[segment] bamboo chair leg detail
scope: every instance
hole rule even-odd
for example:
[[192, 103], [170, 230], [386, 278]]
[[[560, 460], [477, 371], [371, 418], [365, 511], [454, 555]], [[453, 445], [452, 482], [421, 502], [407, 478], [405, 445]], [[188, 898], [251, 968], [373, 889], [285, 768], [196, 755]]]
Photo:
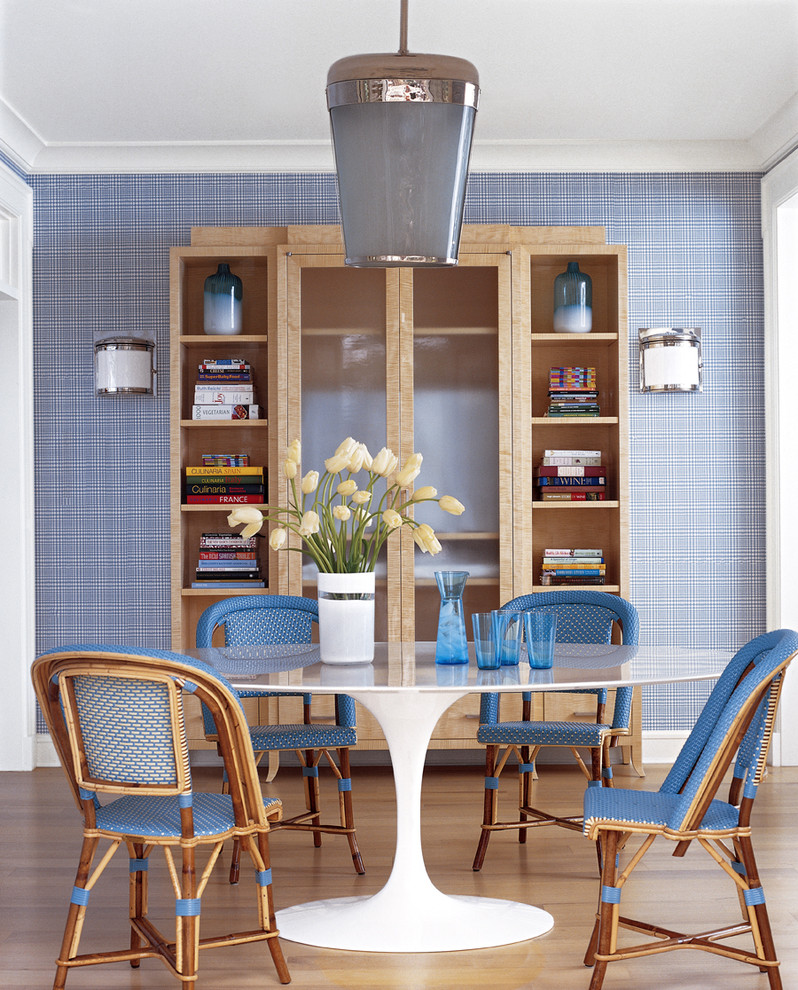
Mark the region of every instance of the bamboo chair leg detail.
[[346, 828], [350, 851], [356, 872], [361, 875], [366, 872], [360, 852], [355, 829], [351, 790], [351, 773], [349, 749], [344, 747], [337, 750], [341, 777], [341, 785], [343, 789], [340, 791], [341, 805], [341, 823]]
[[241, 846], [239, 838], [234, 838], [232, 850], [229, 877], [229, 883], [232, 885], [238, 884], [240, 877], [240, 866]]
[[491, 832], [486, 826], [493, 824], [496, 820], [497, 808], [497, 788], [488, 786], [489, 781], [494, 780], [498, 747], [494, 745], [487, 745], [486, 753], [485, 788], [483, 810], [483, 822], [478, 846], [472, 866], [472, 871], [479, 871], [483, 864]]
[[[129, 845], [130, 859], [137, 861], [136, 865], [144, 867], [138, 870], [132, 869], [135, 863], [131, 862], [130, 885], [130, 919], [140, 919], [147, 915], [147, 898], [148, 876], [144, 855], [145, 851], [143, 843]], [[141, 936], [135, 927], [131, 925], [130, 940], [130, 948], [134, 951], [141, 948]], [[140, 968], [140, 959], [130, 959], [130, 967], [135, 968]]]
[[[318, 780], [319, 766], [315, 759], [315, 750], [306, 750], [304, 754], [305, 762], [303, 769], [303, 773], [305, 788], [306, 809], [313, 814], [312, 821], [317, 827], [321, 822], [320, 809], [319, 778]], [[313, 831], [314, 847], [318, 848], [322, 844], [320, 831]]]
[[618, 833], [608, 832], [601, 841], [603, 862], [598, 924], [598, 937], [597, 950], [593, 949], [594, 965], [589, 990], [601, 990], [606, 972], [607, 960], [595, 959], [596, 950], [600, 955], [609, 955], [614, 951], [617, 935], [618, 908], [616, 903], [612, 903], [607, 899], [606, 892], [615, 889], [616, 871], [616, 861], [618, 849]]
[[[748, 908], [753, 938], [757, 951], [761, 950], [765, 960], [772, 962], [778, 962], [766, 905], [762, 893], [762, 902], [754, 904]], [[750, 890], [762, 890], [750, 837], [744, 836], [739, 838], [739, 851]], [[766, 966], [759, 969], [767, 973], [771, 990], [782, 990], [782, 983], [779, 969], [775, 966]]]
[[[524, 822], [528, 820], [527, 812], [523, 809], [530, 806], [531, 802], [531, 794], [532, 776], [534, 771], [527, 771], [522, 768], [530, 765], [530, 747], [522, 746], [520, 752], [520, 756], [522, 765], [519, 769], [519, 791], [520, 821]], [[528, 828], [519, 828], [518, 843], [526, 844]], [[534, 754], [532, 759], [534, 762]]]
[[79, 891], [85, 891], [92, 865], [99, 841], [97, 838], [84, 838], [73, 891], [73, 897], [68, 912], [61, 949], [57, 962], [53, 990], [63, 990], [69, 968], [59, 963], [73, 958], [77, 955], [88, 899], [88, 890], [82, 903], [79, 903], [80, 896]]

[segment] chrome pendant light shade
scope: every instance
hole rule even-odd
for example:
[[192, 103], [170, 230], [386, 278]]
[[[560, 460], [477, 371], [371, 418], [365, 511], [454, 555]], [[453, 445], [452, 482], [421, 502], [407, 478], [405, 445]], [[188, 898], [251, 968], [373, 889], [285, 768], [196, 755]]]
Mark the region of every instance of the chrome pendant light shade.
[[401, 0], [402, 30], [399, 53], [349, 56], [334, 63], [329, 70], [326, 90], [335, 156], [347, 265], [362, 267], [442, 267], [456, 265], [463, 214], [471, 141], [479, 94], [477, 70], [468, 60], [447, 56], [412, 54], [406, 51], [407, 1]]

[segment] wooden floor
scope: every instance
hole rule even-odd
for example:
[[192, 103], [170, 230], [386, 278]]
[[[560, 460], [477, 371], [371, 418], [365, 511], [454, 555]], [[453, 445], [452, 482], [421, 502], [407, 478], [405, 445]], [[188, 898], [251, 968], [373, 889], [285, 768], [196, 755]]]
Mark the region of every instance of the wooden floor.
[[[512, 832], [493, 837], [482, 873], [471, 872], [481, 810], [482, 776], [480, 767], [428, 768], [423, 797], [423, 839], [427, 866], [434, 881], [444, 892], [512, 898], [540, 905], [554, 916], [555, 928], [542, 938], [500, 948], [413, 956], [332, 951], [283, 942], [295, 990], [379, 990], [484, 990], [575, 990], [588, 987], [589, 971], [580, 964], [593, 921], [597, 884], [595, 849], [578, 833], [552, 828], [533, 831], [523, 847]], [[50, 987], [75, 870], [79, 845], [79, 818], [59, 769], [40, 769], [30, 773], [0, 774], [0, 987], [27, 990]], [[313, 898], [374, 893], [389, 874], [394, 836], [394, 797], [389, 769], [357, 766], [353, 774], [360, 843], [368, 873], [355, 876], [344, 839], [325, 836], [322, 849], [314, 849], [309, 835], [276, 833], [272, 841], [274, 888], [278, 908]], [[786, 990], [798, 988], [798, 872], [797, 861], [798, 769], [775, 769], [760, 790], [754, 824], [757, 851]], [[737, 918], [736, 900], [720, 870], [695, 848], [682, 860], [673, 860], [665, 853], [650, 855], [624, 893], [624, 910], [683, 930], [694, 923], [697, 930]], [[765, 990], [768, 981], [757, 970], [705, 953], [686, 951], [614, 964], [605, 981], [606, 990], [697, 990]], [[199, 990], [235, 990], [279, 986], [266, 948], [256, 944], [201, 953]], [[82, 949], [116, 947], [126, 943], [127, 857], [121, 852], [93, 893]], [[145, 960], [137, 972], [125, 964], [85, 968], [70, 973], [67, 989], [165, 990], [179, 985], [157, 960]], [[226, 867], [213, 876], [203, 901], [203, 934], [249, 926], [253, 901], [246, 882], [231, 888], [226, 881]], [[582, 782], [569, 768], [545, 767], [537, 787], [538, 804], [578, 810]], [[151, 916], [168, 924], [175, 908], [160, 859], [151, 871]], [[264, 791], [281, 795], [288, 811], [301, 805], [299, 772], [286, 767]], [[620, 786], [656, 786], [665, 770], [651, 767], [645, 781], [617, 770]], [[219, 774], [203, 767], [195, 776], [215, 789]], [[511, 814], [511, 784], [504, 807]]]

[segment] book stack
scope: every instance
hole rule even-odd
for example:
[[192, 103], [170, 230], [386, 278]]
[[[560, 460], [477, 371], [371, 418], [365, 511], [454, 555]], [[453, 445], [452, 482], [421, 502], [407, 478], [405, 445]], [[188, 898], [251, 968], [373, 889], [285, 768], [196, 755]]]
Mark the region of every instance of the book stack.
[[549, 374], [549, 405], [547, 415], [551, 417], [596, 417], [600, 415], [600, 408], [597, 401], [598, 395], [596, 380], [596, 369], [587, 367], [552, 367]]
[[199, 364], [192, 411], [192, 420], [260, 419], [259, 408], [255, 396], [251, 368], [248, 362], [242, 359], [231, 358], [227, 359], [205, 359]]
[[605, 563], [602, 549], [546, 548], [544, 552], [541, 573], [541, 584], [545, 586], [599, 585], [605, 584]]
[[257, 535], [244, 539], [237, 533], [201, 533], [198, 563], [196, 570], [196, 580], [192, 582], [192, 587], [205, 589], [216, 588], [250, 588], [265, 587], [257, 555]]
[[606, 467], [601, 464], [602, 455], [600, 450], [545, 450], [540, 463], [534, 470], [534, 482], [537, 499], [543, 501], [606, 501]]
[[[204, 464], [185, 467], [184, 504], [262, 504], [266, 501], [264, 471], [263, 466], [238, 465]], [[238, 455], [236, 459], [248, 459], [247, 455]], [[226, 455], [229, 460], [232, 455]]]

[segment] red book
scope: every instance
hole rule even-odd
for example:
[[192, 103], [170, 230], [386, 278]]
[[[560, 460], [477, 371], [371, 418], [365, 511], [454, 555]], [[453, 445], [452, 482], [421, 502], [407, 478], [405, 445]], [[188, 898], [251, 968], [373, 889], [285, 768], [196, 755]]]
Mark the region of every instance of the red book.
[[263, 504], [263, 494], [245, 494], [243, 495], [186, 495], [186, 504]]
[[540, 497], [541, 501], [597, 501], [606, 500], [606, 491], [603, 489], [597, 489], [583, 488], [570, 491], [561, 487], [550, 490], [546, 489], [541, 492]]

